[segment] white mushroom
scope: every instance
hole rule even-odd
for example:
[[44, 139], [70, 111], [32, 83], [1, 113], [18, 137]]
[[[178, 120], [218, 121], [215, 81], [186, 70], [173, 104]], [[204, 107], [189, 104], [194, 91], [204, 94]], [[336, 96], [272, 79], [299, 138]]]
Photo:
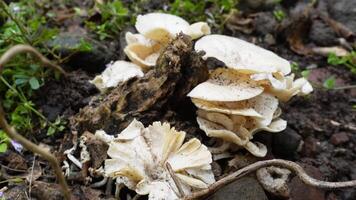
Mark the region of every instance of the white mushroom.
[[[212, 161], [211, 154], [205, 146], [200, 143], [198, 139], [192, 139], [183, 144], [185, 132], [178, 132], [167, 123], [154, 122], [153, 125], [146, 128], [140, 122], [133, 120], [129, 126], [117, 136], [113, 138], [104, 135], [102, 131], [97, 132], [96, 136], [109, 144], [108, 155], [111, 157], [105, 161], [105, 176], [116, 178], [117, 184], [124, 184], [129, 188], [136, 191], [138, 194], [143, 195], [149, 194], [149, 199], [180, 199], [179, 188], [183, 188], [185, 194], [188, 194], [195, 190], [206, 188], [215, 181], [210, 165]], [[167, 167], [168, 162], [173, 171], [173, 175], [179, 180], [179, 184], [175, 182]]]
[[262, 93], [264, 89], [256, 84], [257, 83], [250, 79], [248, 75], [239, 74], [235, 70], [231, 70], [222, 68], [217, 68], [211, 75], [209, 80], [200, 84], [193, 89], [188, 95], [188, 96], [192, 98], [196, 98], [209, 101], [221, 101], [225, 102], [240, 101], [252, 98]]
[[204, 35], [210, 34], [210, 28], [206, 22], [198, 22], [191, 25], [185, 20], [177, 16], [169, 14], [161, 13], [148, 13], [150, 14], [140, 15], [137, 18], [135, 26], [139, 33], [135, 34], [128, 32], [125, 36], [127, 45], [124, 49], [125, 54], [128, 56], [131, 61], [140, 66], [145, 70], [155, 65], [161, 51], [165, 45], [174, 38], [178, 34], [182, 32], [192, 37], [192, 39], [196, 39]]
[[177, 35], [181, 32], [191, 36], [194, 39], [198, 38], [204, 35], [210, 34], [210, 27], [204, 22], [198, 22], [191, 25], [185, 20], [177, 16], [169, 14], [163, 13], [151, 13], [147, 14], [138, 16], [135, 26], [139, 33], [146, 37], [146, 38], [151, 39], [158, 42], [166, 43]]
[[246, 73], [250, 74], [255, 73], [268, 73], [281, 72], [285, 75], [289, 74], [291, 70], [291, 67], [289, 62], [270, 51], [262, 48], [253, 44], [240, 39], [228, 36], [220, 35], [207, 35], [198, 40], [195, 45], [195, 51], [206, 51], [204, 58], [213, 57], [225, 63], [227, 67], [237, 70], [242, 73]]
[[104, 92], [109, 88], [117, 86], [120, 82], [123, 82], [133, 77], [138, 76], [136, 77], [141, 77], [144, 75], [140, 67], [132, 63], [125, 61], [120, 60], [115, 62], [111, 63], [108, 64], [106, 69], [101, 73], [103, 74], [97, 75], [93, 80], [89, 81], [96, 86], [101, 92]]

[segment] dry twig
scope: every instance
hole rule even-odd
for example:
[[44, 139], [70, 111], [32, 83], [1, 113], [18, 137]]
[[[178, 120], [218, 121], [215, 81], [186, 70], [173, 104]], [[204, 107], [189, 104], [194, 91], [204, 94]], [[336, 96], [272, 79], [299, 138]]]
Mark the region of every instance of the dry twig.
[[[18, 142], [27, 149], [33, 152], [38, 154], [45, 159], [50, 163], [53, 169], [62, 188], [63, 192], [64, 198], [68, 200], [70, 199], [70, 191], [63, 175], [59, 164], [55, 156], [46, 150], [33, 143], [21, 135], [12, 127], [8, 124], [5, 115], [1, 102], [0, 103], [0, 126], [12, 140], [14, 140]], [[16, 45], [3, 54], [0, 59], [0, 74], [1, 74], [6, 63], [12, 59], [16, 55], [22, 53], [29, 53], [33, 55], [38, 58], [43, 65], [51, 68], [65, 74], [65, 71], [59, 66], [52, 63], [34, 48], [30, 46], [26, 45]]]
[[261, 168], [271, 166], [276, 166], [289, 169], [293, 172], [306, 184], [310, 186], [326, 189], [331, 189], [351, 187], [356, 187], [356, 180], [343, 182], [333, 182], [321, 181], [313, 178], [308, 175], [301, 166], [296, 163], [289, 161], [278, 159], [272, 159], [274, 160], [261, 161], [254, 163], [239, 170], [223, 178], [211, 185], [206, 189], [195, 192], [188, 196], [183, 199], [187, 200], [198, 199], [209, 196], [215, 192], [222, 187], [244, 176]]

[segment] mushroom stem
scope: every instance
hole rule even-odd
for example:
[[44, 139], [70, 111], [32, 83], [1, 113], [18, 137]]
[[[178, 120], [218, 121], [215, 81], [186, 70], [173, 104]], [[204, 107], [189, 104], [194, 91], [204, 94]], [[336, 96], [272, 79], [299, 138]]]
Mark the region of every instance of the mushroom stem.
[[189, 200], [198, 199], [209, 196], [215, 192], [222, 187], [250, 173], [264, 167], [272, 166], [276, 166], [289, 169], [293, 172], [307, 185], [320, 188], [327, 189], [331, 189], [351, 187], [356, 187], [356, 180], [341, 182], [333, 182], [321, 181], [313, 178], [308, 175], [301, 166], [294, 162], [280, 159], [273, 159], [271, 160], [263, 161], [259, 161], [243, 168], [223, 178], [211, 185], [206, 189], [195, 192], [190, 195], [185, 197], [184, 200]]
[[[5, 117], [5, 113], [2, 106], [2, 104], [0, 101], [0, 126], [12, 140], [14, 140], [18, 142], [27, 149], [33, 152], [38, 154], [45, 159], [50, 163], [62, 188], [63, 192], [64, 198], [68, 200], [70, 199], [70, 191], [63, 175], [58, 161], [55, 156], [46, 150], [33, 143], [21, 135], [12, 127], [8, 124]], [[38, 58], [43, 65], [54, 69], [62, 73], [62, 74], [66, 74], [64, 70], [60, 67], [52, 63], [34, 48], [30, 46], [26, 45], [16, 45], [3, 54], [0, 58], [0, 73], [1, 75], [5, 64], [13, 58], [17, 54], [26, 52], [31, 54]]]

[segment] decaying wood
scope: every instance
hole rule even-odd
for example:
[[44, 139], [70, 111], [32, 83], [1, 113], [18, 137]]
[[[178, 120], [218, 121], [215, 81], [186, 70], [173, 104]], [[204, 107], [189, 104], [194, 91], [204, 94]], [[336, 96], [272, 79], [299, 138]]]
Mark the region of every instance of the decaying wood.
[[128, 126], [129, 123], [135, 118], [141, 121], [146, 125], [161, 119], [166, 109], [178, 105], [187, 98], [186, 94], [199, 83], [205, 81], [208, 77], [208, 71], [205, 63], [199, 53], [194, 52], [191, 38], [182, 34], [172, 41], [163, 51], [158, 60], [156, 66], [141, 78], [133, 78], [115, 88], [106, 96], [101, 100], [94, 101], [89, 105], [80, 110], [78, 114], [71, 119], [72, 128], [81, 133], [85, 131], [95, 132], [95, 130], [102, 129], [111, 134], [117, 133]]
[[[21, 135], [12, 127], [8, 124], [5, 115], [1, 101], [0, 104], [0, 126], [12, 140], [19, 142], [24, 148], [38, 154], [45, 159], [50, 163], [53, 169], [62, 188], [64, 199], [70, 199], [70, 191], [63, 175], [60, 167], [56, 157], [46, 150], [35, 144], [30, 141]], [[26, 45], [16, 45], [8, 50], [8, 51], [1, 56], [0, 61], [0, 75], [2, 72], [5, 64], [9, 61], [16, 55], [22, 53], [29, 53], [35, 56], [41, 61], [43, 65], [51, 68], [65, 74], [62, 68], [52, 63], [34, 48], [30, 46]]]

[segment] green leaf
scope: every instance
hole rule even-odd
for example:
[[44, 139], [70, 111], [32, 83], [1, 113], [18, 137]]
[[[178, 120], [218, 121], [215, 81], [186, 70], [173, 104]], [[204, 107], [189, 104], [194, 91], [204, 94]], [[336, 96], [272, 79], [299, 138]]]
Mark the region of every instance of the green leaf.
[[33, 77], [29, 79], [29, 83], [30, 85], [33, 90], [37, 90], [40, 86], [38, 79], [35, 77]]
[[22, 85], [26, 83], [27, 81], [28, 83], [28, 79], [16, 79], [15, 82], [16, 85]]
[[54, 127], [50, 126], [47, 131], [47, 135], [49, 136], [53, 135], [56, 131]]
[[309, 70], [303, 70], [301, 73], [302, 76], [307, 79], [309, 76], [311, 71]]
[[329, 77], [329, 78], [325, 80], [323, 84], [324, 88], [329, 89], [333, 89], [335, 86], [335, 81], [336, 81], [334, 77], [335, 76], [333, 76]]
[[0, 146], [0, 153], [2, 153], [6, 152], [8, 147], [7, 143], [3, 142], [5, 143], [1, 143]]

